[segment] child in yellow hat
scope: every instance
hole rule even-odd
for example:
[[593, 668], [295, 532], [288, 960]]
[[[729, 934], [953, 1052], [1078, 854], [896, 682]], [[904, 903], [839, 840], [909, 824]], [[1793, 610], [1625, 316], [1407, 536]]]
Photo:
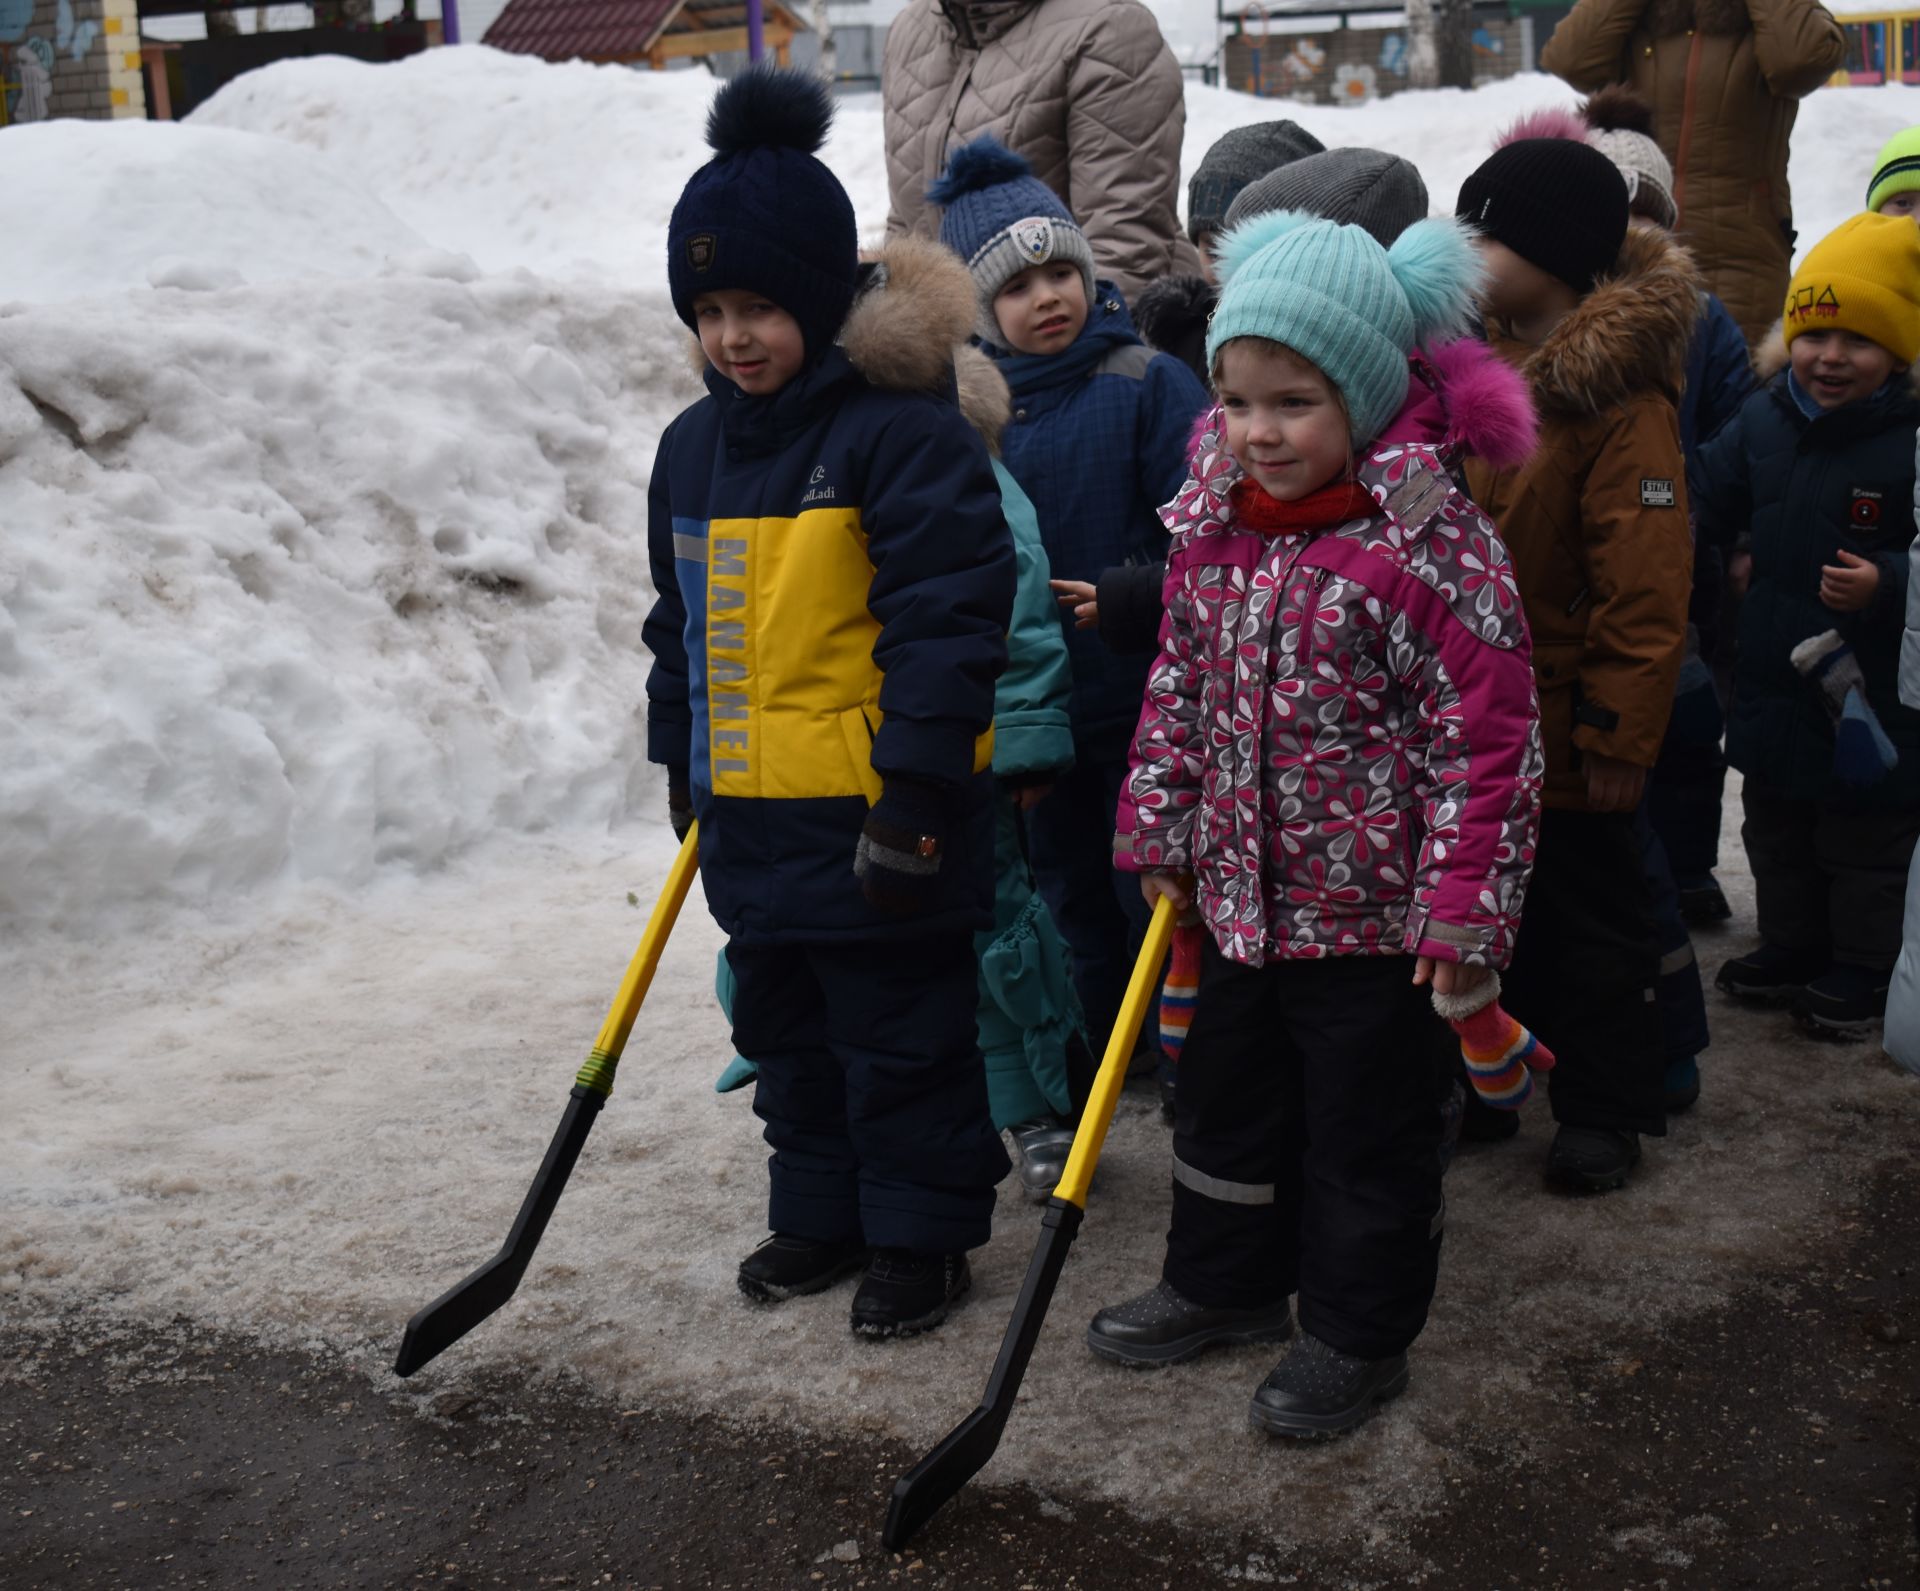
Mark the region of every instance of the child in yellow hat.
[[1908, 376], [1920, 349], [1920, 229], [1904, 216], [1868, 212], [1848, 220], [1809, 252], [1791, 281], [1783, 315], [1784, 364], [1700, 455], [1690, 487], [1700, 533], [1751, 555], [1751, 584], [1740, 618], [1739, 655], [1726, 749], [1745, 777], [1743, 837], [1754, 872], [1762, 946], [1723, 965], [1717, 982], [1736, 997], [1791, 1005], [1804, 1024], [1827, 1036], [1859, 1036], [1880, 1018], [1900, 943], [1906, 872], [1920, 832], [1920, 713], [1899, 702], [1897, 674], [1914, 533], [1915, 440], [1920, 401]]

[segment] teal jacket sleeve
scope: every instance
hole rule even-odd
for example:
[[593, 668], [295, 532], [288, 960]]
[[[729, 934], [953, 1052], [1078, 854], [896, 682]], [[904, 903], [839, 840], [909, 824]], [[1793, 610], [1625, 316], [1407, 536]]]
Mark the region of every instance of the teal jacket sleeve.
[[1012, 620], [1008, 636], [1008, 666], [996, 684], [993, 771], [997, 778], [1022, 780], [1066, 770], [1075, 761], [1069, 710], [1071, 674], [1059, 611], [1050, 587], [1050, 567], [1033, 506], [1010, 472], [996, 458], [992, 466], [1000, 487], [1003, 512], [1012, 535], [1017, 581]]

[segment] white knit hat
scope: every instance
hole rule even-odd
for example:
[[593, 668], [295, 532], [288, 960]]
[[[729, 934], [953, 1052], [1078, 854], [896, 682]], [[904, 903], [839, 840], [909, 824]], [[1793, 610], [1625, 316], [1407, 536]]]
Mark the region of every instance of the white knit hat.
[[1634, 209], [1668, 230], [1675, 226], [1679, 212], [1673, 195], [1674, 173], [1669, 160], [1652, 135], [1652, 112], [1643, 99], [1626, 85], [1610, 85], [1593, 94], [1581, 109], [1588, 126], [1587, 142], [1613, 163], [1625, 180]]

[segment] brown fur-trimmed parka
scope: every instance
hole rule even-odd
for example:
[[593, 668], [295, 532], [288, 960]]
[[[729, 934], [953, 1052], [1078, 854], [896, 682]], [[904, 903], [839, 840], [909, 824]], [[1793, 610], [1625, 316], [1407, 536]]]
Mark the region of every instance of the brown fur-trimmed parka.
[[1699, 278], [1687, 253], [1651, 224], [1632, 225], [1613, 269], [1537, 347], [1520, 343], [1498, 325], [1488, 327], [1491, 345], [1526, 376], [1541, 422], [1539, 447], [1525, 464], [1501, 471], [1473, 458], [1465, 466], [1469, 493], [1494, 521], [1511, 555], [1530, 627], [1546, 763], [1545, 802], [1550, 807], [1586, 808], [1585, 752], [1653, 767], [1664, 735], [1682, 655], [1693, 558], [1676, 404], [1698, 305]]
[[1789, 141], [1800, 99], [1821, 85], [1842, 62], [1845, 47], [1839, 25], [1819, 0], [1580, 0], [1541, 51], [1540, 65], [1583, 92], [1624, 80], [1655, 109], [1655, 136], [1674, 167], [1678, 238], [1693, 251], [1711, 287], [1753, 344], [1780, 316], [1790, 273], [1792, 210], [1788, 178]]

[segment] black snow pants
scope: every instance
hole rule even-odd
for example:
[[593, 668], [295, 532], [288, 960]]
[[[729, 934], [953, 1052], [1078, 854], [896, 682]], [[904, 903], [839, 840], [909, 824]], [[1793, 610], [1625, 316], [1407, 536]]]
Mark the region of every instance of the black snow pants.
[[1552, 1114], [1563, 1125], [1665, 1134], [1663, 1076], [1666, 1059], [1656, 998], [1660, 959], [1643, 849], [1634, 814], [1547, 809], [1542, 812], [1536, 859], [1510, 969], [1504, 974], [1503, 1005], [1556, 1054], [1557, 1066], [1547, 1075]]
[[1852, 804], [1842, 800], [1811, 802], [1787, 798], [1759, 779], [1748, 779], [1743, 788], [1743, 840], [1755, 878], [1758, 924], [1763, 941], [1782, 948], [1830, 955], [1834, 961], [1888, 972], [1900, 954], [1908, 870], [1920, 829], [1920, 812]]
[[1174, 1139], [1173, 1211], [1163, 1276], [1187, 1299], [1211, 1306], [1257, 1306], [1296, 1294], [1302, 1327], [1341, 1351], [1378, 1359], [1404, 1350], [1421, 1331], [1434, 1293], [1444, 1211], [1439, 1157], [1441, 1121], [1434, 1103], [1434, 1016], [1427, 991], [1411, 985], [1412, 959], [1396, 955], [1276, 962], [1254, 969], [1227, 960], [1207, 938], [1194, 1018], [1181, 1056]]
[[978, 975], [972, 933], [964, 930], [896, 941], [727, 947], [736, 983], [733, 1040], [739, 1053], [758, 1067], [754, 1104], [771, 1147], [769, 1225], [773, 1231], [820, 1240], [894, 1247], [932, 1254], [964, 1252], [988, 1242], [996, 1186], [1011, 1166], [989, 1114], [984, 1061], [977, 1042]]

